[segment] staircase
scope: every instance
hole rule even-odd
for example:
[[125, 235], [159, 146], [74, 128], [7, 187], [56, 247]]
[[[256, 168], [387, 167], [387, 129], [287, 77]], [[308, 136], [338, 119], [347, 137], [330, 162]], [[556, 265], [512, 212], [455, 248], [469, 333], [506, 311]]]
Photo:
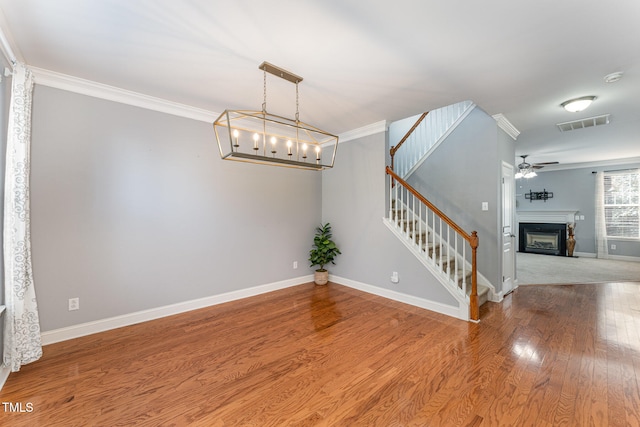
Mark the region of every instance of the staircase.
[[[469, 100], [431, 113], [424, 113], [396, 146], [391, 148], [391, 167], [386, 167], [386, 173], [389, 178], [389, 213], [384, 219], [385, 224], [458, 301], [461, 308], [468, 313], [468, 318], [475, 321], [479, 320], [479, 306], [488, 300], [489, 288], [477, 283], [478, 276], [476, 258], [478, 239], [476, 231], [469, 233], [465, 231], [404, 180], [423, 163], [426, 158], [466, 116], [474, 106]], [[401, 172], [394, 171], [395, 165]], [[403, 151], [398, 151], [403, 146]]]
[[[417, 212], [406, 206], [400, 191], [399, 198], [391, 198], [391, 206], [388, 218], [384, 218], [387, 225], [405, 245], [435, 276], [439, 278], [458, 300], [464, 304], [469, 304], [472, 279], [472, 267], [466, 258], [466, 251], [459, 238], [453, 241], [453, 247], [449, 244], [452, 240], [453, 233], [444, 222], [436, 219], [436, 231], [428, 223], [433, 224], [433, 220], [425, 220], [424, 216], [425, 210], [418, 207]], [[478, 306], [484, 304], [488, 299], [490, 288], [481, 284], [477, 285]], [[440, 227], [444, 226], [444, 237], [438, 232]], [[457, 247], [463, 247], [462, 252], [458, 251]], [[410, 205], [415, 201], [411, 197]], [[397, 192], [392, 190], [392, 194]]]
[[[473, 109], [476, 105], [471, 101], [464, 101], [422, 114], [411, 129], [396, 146], [392, 156], [392, 169], [402, 178], [406, 180], [446, 138]], [[397, 151], [402, 145], [404, 150]]]

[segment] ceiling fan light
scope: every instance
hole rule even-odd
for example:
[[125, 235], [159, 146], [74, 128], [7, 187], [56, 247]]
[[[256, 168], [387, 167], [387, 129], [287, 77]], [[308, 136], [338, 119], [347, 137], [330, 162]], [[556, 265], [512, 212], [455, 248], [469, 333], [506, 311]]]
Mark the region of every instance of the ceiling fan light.
[[524, 178], [527, 179], [529, 179], [537, 176], [537, 173], [533, 170], [529, 170], [524, 174]]
[[570, 112], [579, 112], [584, 110], [597, 98], [594, 96], [587, 96], [573, 99], [564, 102], [560, 105], [566, 110]]

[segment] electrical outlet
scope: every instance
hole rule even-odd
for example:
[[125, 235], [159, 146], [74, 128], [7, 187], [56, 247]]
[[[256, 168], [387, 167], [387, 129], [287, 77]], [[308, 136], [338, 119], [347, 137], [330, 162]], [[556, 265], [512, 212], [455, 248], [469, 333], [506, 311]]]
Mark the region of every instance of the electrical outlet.
[[392, 272], [391, 278], [391, 282], [394, 283], [398, 283], [399, 281], [398, 272]]
[[488, 202], [482, 202], [482, 207], [481, 205], [482, 211], [488, 211], [489, 207], [488, 206]]
[[68, 310], [70, 311], [79, 310], [79, 298], [70, 298], [68, 301]]
[[299, 262], [295, 261], [293, 263], [293, 269], [297, 269], [298, 267], [298, 263]]
[[612, 250], [616, 250], [617, 247], [616, 244], [611, 244], [611, 248]]

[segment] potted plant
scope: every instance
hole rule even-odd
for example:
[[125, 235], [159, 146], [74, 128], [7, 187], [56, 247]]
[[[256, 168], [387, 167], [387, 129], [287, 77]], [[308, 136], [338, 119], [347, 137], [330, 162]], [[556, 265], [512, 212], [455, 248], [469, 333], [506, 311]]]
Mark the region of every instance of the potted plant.
[[319, 266], [320, 268], [315, 270], [314, 277], [315, 284], [320, 285], [325, 285], [328, 281], [328, 271], [323, 267], [329, 263], [335, 264], [334, 260], [337, 255], [341, 253], [337, 246], [332, 240], [332, 233], [330, 223], [327, 223], [316, 228], [316, 232], [314, 238], [313, 247], [310, 251], [310, 255], [309, 260], [311, 264], [310, 267]]

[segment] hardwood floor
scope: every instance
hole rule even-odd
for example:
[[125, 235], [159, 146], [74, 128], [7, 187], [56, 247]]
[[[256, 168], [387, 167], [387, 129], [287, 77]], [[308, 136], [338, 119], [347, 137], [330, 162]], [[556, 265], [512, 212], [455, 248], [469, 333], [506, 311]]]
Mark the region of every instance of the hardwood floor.
[[12, 412], [0, 407], [0, 426], [112, 426], [121, 425], [168, 426], [501, 426], [640, 426], [640, 283], [603, 284], [519, 287], [500, 304], [487, 303], [481, 307], [481, 324], [468, 323], [333, 284], [323, 287], [306, 284], [251, 298], [47, 346], [42, 359], [11, 375], [0, 394], [0, 401], [32, 407], [32, 412]]

